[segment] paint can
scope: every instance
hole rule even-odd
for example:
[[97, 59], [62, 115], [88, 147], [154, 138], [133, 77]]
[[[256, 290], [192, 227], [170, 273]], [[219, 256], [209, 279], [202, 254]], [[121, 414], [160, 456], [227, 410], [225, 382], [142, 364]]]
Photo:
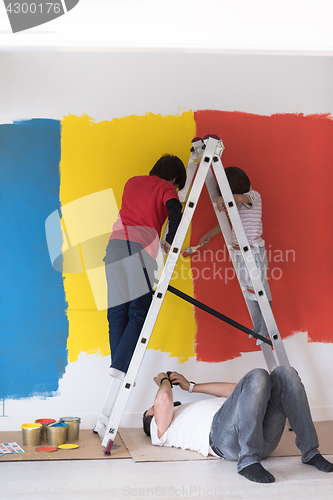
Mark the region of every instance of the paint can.
[[52, 446], [57, 446], [66, 442], [67, 439], [68, 425], [62, 422], [57, 422], [55, 423], [48, 424], [46, 425], [47, 435], [47, 440], [49, 445]]
[[37, 423], [43, 424], [42, 425], [42, 431], [41, 438], [41, 442], [46, 442], [47, 440], [46, 424], [55, 423], [56, 421], [55, 419], [43, 418], [42, 419], [38, 419], [34, 421]]
[[41, 444], [42, 428], [42, 424], [38, 423], [26, 423], [21, 426], [22, 433], [23, 439], [23, 445], [26, 446], [38, 446]]
[[81, 420], [81, 418], [79, 417], [62, 417], [61, 419], [60, 417], [60, 422], [65, 422], [68, 426], [68, 430], [67, 441], [70, 443], [79, 439], [79, 428]]

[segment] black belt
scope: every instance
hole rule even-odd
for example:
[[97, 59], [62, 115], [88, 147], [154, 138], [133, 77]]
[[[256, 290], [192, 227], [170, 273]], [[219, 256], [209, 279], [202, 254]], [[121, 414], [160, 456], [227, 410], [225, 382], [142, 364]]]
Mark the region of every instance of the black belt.
[[209, 436], [209, 444], [213, 452], [218, 456], [222, 458], [224, 458], [224, 456], [223, 454], [218, 447], [214, 446], [213, 442], [212, 441], [210, 433]]

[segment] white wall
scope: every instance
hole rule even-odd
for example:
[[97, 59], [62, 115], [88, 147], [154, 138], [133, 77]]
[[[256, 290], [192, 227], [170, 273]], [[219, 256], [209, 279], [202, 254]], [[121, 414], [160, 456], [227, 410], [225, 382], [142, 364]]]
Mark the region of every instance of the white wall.
[[[248, 112], [265, 115], [276, 113], [333, 113], [333, 95], [332, 91], [333, 61], [329, 56], [293, 56], [172, 52], [110, 51], [65, 52], [55, 51], [1, 51], [0, 56], [1, 77], [0, 84], [0, 123], [10, 123], [17, 119], [46, 118], [60, 119], [65, 115], [86, 113], [97, 121], [134, 114], [154, 113], [173, 114], [183, 110], [211, 109]], [[17, 429], [25, 421], [43, 417], [73, 415], [82, 416], [82, 427], [93, 427], [109, 382], [107, 372], [109, 358], [81, 354], [77, 362], [70, 364], [60, 384], [59, 393], [52, 398], [6, 401], [4, 411], [7, 417], [0, 418], [1, 429]], [[218, 364], [199, 363], [192, 359], [180, 366], [177, 361], [160, 352], [148, 351], [131, 397], [122, 425], [140, 425], [141, 412], [151, 405], [155, 392], [152, 376], [161, 369], [177, 369], [195, 381], [217, 379], [236, 381], [249, 369], [258, 366], [266, 367], [261, 353], [249, 353], [237, 359]], [[333, 345], [308, 343], [306, 333], [300, 333], [284, 342], [292, 365], [296, 366], [305, 384], [315, 420], [333, 419], [333, 390], [330, 381], [333, 375], [332, 357]], [[191, 397], [175, 388], [175, 396], [184, 402]]]
[[212, 109], [228, 111], [239, 111], [264, 115], [276, 113], [331, 113], [333, 108], [333, 59], [328, 56], [295, 56], [227, 54], [200, 54], [193, 52], [176, 52], [136, 51], [132, 52], [76, 51], [9, 51], [0, 53], [1, 81], [0, 106], [0, 122], [9, 122], [16, 119], [43, 118], [61, 119], [68, 114], [80, 115], [84, 113], [94, 118], [96, 122], [133, 114], [141, 115], [147, 112], [167, 114], [177, 113], [183, 110]]
[[208, 51], [251, 51], [275, 53], [300, 53], [333, 54], [333, 34], [331, 24], [333, 13], [333, 5], [331, 0], [283, 0], [277, 2], [269, 2], [265, 0], [208, 0], [204, 2], [197, 0], [119, 0], [80, 0], [77, 6], [67, 14], [33, 29], [13, 34], [4, 8], [0, 9], [0, 47], [41, 47], [66, 48], [70, 47], [123, 48], [163, 49]]

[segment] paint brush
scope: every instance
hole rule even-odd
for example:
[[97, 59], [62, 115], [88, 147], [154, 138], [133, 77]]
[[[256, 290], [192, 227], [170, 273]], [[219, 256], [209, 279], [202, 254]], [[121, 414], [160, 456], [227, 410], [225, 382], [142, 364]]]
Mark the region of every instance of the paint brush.
[[203, 243], [200, 244], [196, 246], [187, 248], [187, 249], [182, 251], [181, 253], [184, 258], [186, 258], [193, 254], [196, 251], [201, 247], [203, 246]]

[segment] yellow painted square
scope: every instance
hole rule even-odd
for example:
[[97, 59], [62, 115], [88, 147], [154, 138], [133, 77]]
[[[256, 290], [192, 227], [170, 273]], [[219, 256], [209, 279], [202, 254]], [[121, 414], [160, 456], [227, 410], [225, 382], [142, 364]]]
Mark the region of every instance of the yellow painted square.
[[[92, 117], [68, 115], [62, 120], [60, 178], [60, 199], [65, 221], [66, 230], [75, 248], [79, 248], [84, 273], [63, 272], [66, 299], [68, 304], [69, 335], [68, 340], [68, 353], [70, 362], [76, 361], [81, 352], [109, 355], [108, 330], [106, 311], [98, 311], [93, 289], [96, 285], [98, 292], [98, 304], [103, 302], [103, 277], [101, 273], [104, 240], [107, 244], [108, 234], [98, 234], [106, 227], [102, 219], [115, 220], [115, 206], [120, 210], [123, 187], [130, 177], [138, 175], [148, 175], [155, 162], [165, 153], [178, 155], [186, 166], [190, 155], [191, 140], [195, 135], [196, 129], [193, 112], [188, 112], [165, 116], [149, 113], [143, 116], [132, 116], [95, 123]], [[194, 340], [196, 332], [196, 325], [192, 307], [177, 297], [167, 294], [149, 344], [149, 348], [160, 350], [178, 358], [182, 362], [194, 355]], [[177, 264], [185, 266], [187, 279], [178, 278], [171, 283], [193, 297], [193, 284], [190, 274], [190, 259], [185, 263]], [[105, 213], [103, 213], [104, 201], [100, 198], [101, 203], [95, 211], [93, 200], [98, 200], [98, 194], [112, 189], [112, 197], [105, 201]], [[96, 248], [93, 238], [99, 238], [97, 260], [90, 250]], [[66, 224], [66, 214], [74, 214], [70, 221], [70, 232]], [[84, 226], [85, 220], [95, 230], [94, 234]], [[79, 227], [75, 227], [77, 219]]]

